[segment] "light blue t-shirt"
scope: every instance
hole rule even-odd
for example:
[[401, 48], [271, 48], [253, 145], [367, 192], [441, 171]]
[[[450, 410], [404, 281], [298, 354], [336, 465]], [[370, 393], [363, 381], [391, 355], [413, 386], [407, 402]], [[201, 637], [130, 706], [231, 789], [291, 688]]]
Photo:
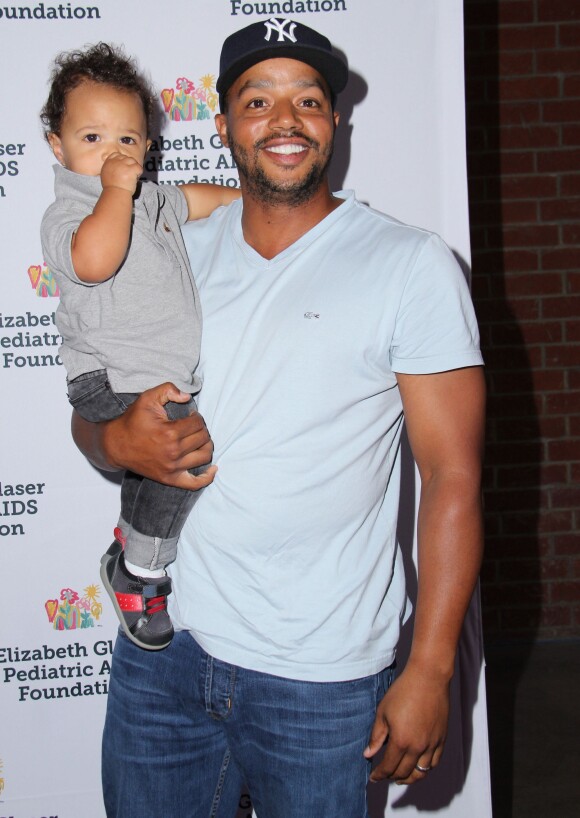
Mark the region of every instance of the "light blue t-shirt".
[[402, 408], [395, 373], [430, 373], [481, 364], [476, 322], [466, 281], [450, 251], [436, 235], [404, 225], [361, 204], [349, 192], [344, 203], [289, 248], [267, 261], [243, 241], [240, 201], [217, 211], [207, 221], [187, 224], [183, 231], [188, 254], [194, 259], [204, 319], [199, 373], [204, 381], [198, 404], [215, 444], [214, 461], [219, 467], [215, 482], [202, 492], [182, 532], [178, 557], [171, 571], [174, 583], [170, 609], [177, 628], [188, 629], [207, 652], [222, 661], [289, 678], [319, 681], [347, 680], [373, 674], [393, 661], [406, 599], [403, 569], [395, 532], [399, 499], [399, 460]]

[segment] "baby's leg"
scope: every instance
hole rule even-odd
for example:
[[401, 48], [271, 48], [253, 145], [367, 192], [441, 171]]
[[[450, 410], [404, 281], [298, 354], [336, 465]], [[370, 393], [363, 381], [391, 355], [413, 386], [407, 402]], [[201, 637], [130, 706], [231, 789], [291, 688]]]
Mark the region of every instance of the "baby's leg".
[[[199, 493], [164, 485], [129, 472], [125, 476], [122, 489], [121, 515], [117, 539], [103, 558], [101, 574], [118, 613], [125, 633], [137, 644], [148, 649], [159, 649], [167, 646], [173, 637], [173, 628], [166, 609], [166, 597], [171, 591], [171, 581], [165, 574], [165, 567], [175, 559], [180, 532]], [[165, 406], [170, 419], [188, 416], [196, 407], [193, 399], [187, 404], [171, 403]]]
[[[159, 571], [175, 560], [177, 548], [177, 543], [183, 526], [200, 493], [162, 484], [129, 472], [124, 477], [121, 495], [121, 506], [122, 532], [125, 539], [125, 559], [134, 565], [146, 570], [146, 577], [152, 571]], [[192, 398], [187, 404], [170, 402], [165, 407], [169, 418], [173, 420], [187, 416], [197, 409], [195, 402]], [[204, 466], [194, 472], [199, 473], [208, 467]]]

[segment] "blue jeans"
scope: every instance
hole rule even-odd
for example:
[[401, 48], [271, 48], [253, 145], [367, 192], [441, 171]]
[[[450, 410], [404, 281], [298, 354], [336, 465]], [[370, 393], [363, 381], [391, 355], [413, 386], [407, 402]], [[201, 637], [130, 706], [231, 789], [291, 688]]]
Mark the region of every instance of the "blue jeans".
[[[126, 539], [124, 550], [125, 558], [136, 565], [148, 569], [157, 569], [166, 566], [175, 560], [179, 534], [200, 492], [168, 486], [127, 471], [124, 475], [121, 490], [121, 513], [118, 525]], [[93, 422], [111, 420], [121, 415], [140, 396], [135, 393], [115, 393], [110, 386], [106, 369], [86, 373], [68, 382], [68, 395], [70, 403], [84, 419]], [[196, 409], [195, 399], [191, 398], [189, 402], [182, 404], [170, 402], [165, 405], [166, 414], [172, 420], [187, 416]], [[204, 466], [192, 472], [196, 474], [208, 468]]]
[[355, 681], [315, 683], [286, 679], [229, 665], [206, 654], [188, 632], [180, 631], [165, 651], [143, 651], [120, 634], [114, 652], [103, 741], [103, 788], [107, 818], [235, 818], [242, 787], [247, 787], [258, 818], [367, 818], [366, 787], [371, 765], [363, 756], [378, 705], [392, 679], [392, 668]]

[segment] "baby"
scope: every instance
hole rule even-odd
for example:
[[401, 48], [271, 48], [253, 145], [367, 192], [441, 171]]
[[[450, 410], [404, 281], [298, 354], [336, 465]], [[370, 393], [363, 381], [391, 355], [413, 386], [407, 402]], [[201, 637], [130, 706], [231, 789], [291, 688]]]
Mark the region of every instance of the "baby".
[[[200, 388], [195, 372], [199, 356], [201, 321], [199, 300], [179, 226], [186, 221], [207, 216], [216, 208], [240, 196], [238, 191], [210, 184], [160, 186], [140, 179], [150, 141], [148, 137], [153, 107], [153, 93], [133, 62], [119, 50], [101, 42], [85, 50], [61, 54], [55, 61], [49, 96], [41, 114], [48, 142], [59, 164], [55, 166], [55, 199], [42, 218], [41, 235], [44, 259], [55, 276], [61, 293], [56, 322], [63, 341], [60, 353], [67, 371], [68, 397], [75, 410], [88, 421], [106, 421], [123, 413], [142, 391], [168, 380], [192, 397], [187, 404], [169, 402], [165, 408], [170, 419], [186, 416], [196, 408], [193, 396]], [[164, 567], [175, 559], [179, 534], [198, 493], [170, 487], [128, 472], [124, 476], [121, 493], [121, 510], [114, 541], [101, 560], [101, 576], [127, 637], [144, 649], [162, 649], [170, 643], [174, 630], [165, 604], [172, 585]], [[200, 486], [211, 481], [202, 477]]]

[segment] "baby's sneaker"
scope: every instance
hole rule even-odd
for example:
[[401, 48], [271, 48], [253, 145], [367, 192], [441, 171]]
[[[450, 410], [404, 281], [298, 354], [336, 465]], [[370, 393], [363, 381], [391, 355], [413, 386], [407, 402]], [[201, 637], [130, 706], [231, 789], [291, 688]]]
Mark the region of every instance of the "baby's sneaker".
[[167, 576], [156, 578], [143, 578], [132, 574], [126, 569], [121, 542], [116, 539], [101, 559], [100, 574], [105, 587], [112, 601], [123, 629], [128, 638], [142, 648], [155, 651], [169, 646], [174, 634], [174, 630], [167, 609], [167, 597], [171, 592], [171, 579]]

